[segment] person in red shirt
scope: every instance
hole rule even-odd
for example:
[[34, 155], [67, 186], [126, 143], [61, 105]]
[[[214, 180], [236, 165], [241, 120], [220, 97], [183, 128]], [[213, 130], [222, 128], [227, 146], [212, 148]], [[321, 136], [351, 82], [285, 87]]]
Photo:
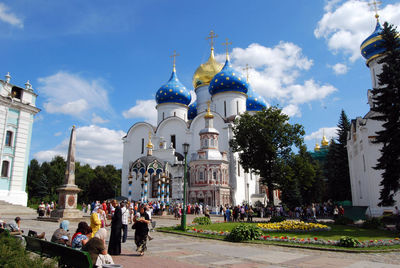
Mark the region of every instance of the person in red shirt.
[[106, 201], [103, 201], [102, 206], [103, 210], [107, 215], [107, 206]]

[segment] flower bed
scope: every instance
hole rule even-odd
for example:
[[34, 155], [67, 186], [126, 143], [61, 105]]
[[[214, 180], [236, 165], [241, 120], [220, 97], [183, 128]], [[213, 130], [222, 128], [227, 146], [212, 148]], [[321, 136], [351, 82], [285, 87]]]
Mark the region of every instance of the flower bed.
[[256, 226], [260, 227], [263, 231], [268, 232], [284, 232], [288, 231], [299, 232], [322, 231], [328, 231], [332, 229], [326, 225], [315, 223], [306, 223], [302, 221], [286, 220], [285, 221], [272, 223], [261, 223]]
[[[261, 235], [257, 240], [265, 241], [286, 242], [298, 244], [307, 244], [324, 245], [339, 246], [339, 240], [327, 240], [321, 239], [317, 237], [307, 238], [297, 238], [296, 236], [292, 237], [288, 236], [281, 236]], [[355, 247], [359, 248], [363, 248], [381, 246], [387, 246], [400, 245], [400, 238], [395, 238], [391, 239], [371, 240], [362, 241], [358, 241], [359, 243]], [[230, 232], [228, 231], [217, 231], [198, 229], [192, 227], [186, 232], [221, 236], [228, 236]], [[276, 229], [273, 230], [276, 232]]]

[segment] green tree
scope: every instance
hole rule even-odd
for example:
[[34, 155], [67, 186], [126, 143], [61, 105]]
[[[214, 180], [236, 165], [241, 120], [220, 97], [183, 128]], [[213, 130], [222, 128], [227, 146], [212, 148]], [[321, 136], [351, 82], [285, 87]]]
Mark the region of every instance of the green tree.
[[78, 162], [76, 162], [75, 169], [75, 180], [76, 184], [82, 191], [78, 193], [78, 198], [79, 202], [83, 202], [88, 203], [90, 200], [88, 195], [90, 183], [96, 176], [94, 170], [88, 164], [84, 165], [82, 165]]
[[350, 129], [350, 122], [345, 112], [342, 110], [338, 124], [337, 137], [337, 141], [331, 139], [331, 141], [324, 165], [324, 174], [328, 182], [328, 197], [331, 199], [336, 201], [351, 200], [351, 195], [350, 178], [348, 160], [347, 147], [347, 134]]
[[[28, 198], [30, 199], [35, 197], [40, 198], [41, 198], [39, 192], [41, 192], [42, 185], [40, 183], [42, 175], [41, 166], [37, 160], [36, 159], [32, 159], [29, 166], [28, 167], [27, 182], [27, 186]], [[46, 187], [45, 191], [47, 191], [47, 183], [45, 189]]]
[[108, 165], [104, 166], [97, 166], [94, 170], [95, 178], [91, 180], [89, 184], [88, 197], [90, 201], [97, 200], [102, 200], [115, 197], [120, 195], [121, 175], [121, 169], [117, 169], [112, 165]]
[[230, 144], [232, 151], [239, 153], [239, 162], [246, 172], [253, 171], [261, 176], [263, 183], [268, 187], [269, 197], [273, 203], [273, 192], [275, 185], [279, 183], [282, 177], [280, 173], [285, 162], [281, 160], [289, 159], [293, 145], [300, 146], [303, 140], [304, 131], [302, 126], [298, 124], [291, 125], [288, 121], [289, 117], [282, 113], [281, 109], [273, 106], [253, 114], [245, 113], [236, 120], [233, 129], [234, 134]]
[[383, 186], [380, 192], [380, 199], [379, 206], [392, 206], [395, 202], [393, 197], [399, 191], [400, 183], [400, 167], [399, 163], [400, 155], [400, 124], [399, 122], [400, 114], [400, 43], [399, 34], [394, 26], [385, 22], [382, 33], [382, 46], [385, 50], [384, 57], [377, 62], [382, 65], [382, 72], [378, 75], [379, 83], [379, 87], [372, 90], [374, 98], [372, 111], [378, 113], [372, 118], [383, 122], [382, 126], [382, 130], [377, 132], [377, 136], [375, 142], [381, 144], [382, 148], [380, 149], [381, 155], [375, 167], [378, 170], [382, 170], [382, 180], [380, 185]]

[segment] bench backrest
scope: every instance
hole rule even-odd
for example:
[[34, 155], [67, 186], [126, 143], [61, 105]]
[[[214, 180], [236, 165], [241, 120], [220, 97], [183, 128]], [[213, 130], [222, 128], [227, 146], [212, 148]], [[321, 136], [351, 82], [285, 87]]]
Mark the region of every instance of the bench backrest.
[[10, 236], [10, 234], [9, 230], [4, 228], [0, 228], [0, 234], [3, 234], [7, 236]]
[[82, 251], [65, 246], [55, 243], [42, 240], [36, 238], [30, 237], [25, 236], [26, 242], [26, 249], [30, 251], [36, 252], [42, 256], [51, 257], [55, 257], [58, 259], [59, 263], [67, 267], [82, 268], [89, 268], [93, 267], [91, 258], [88, 252]]

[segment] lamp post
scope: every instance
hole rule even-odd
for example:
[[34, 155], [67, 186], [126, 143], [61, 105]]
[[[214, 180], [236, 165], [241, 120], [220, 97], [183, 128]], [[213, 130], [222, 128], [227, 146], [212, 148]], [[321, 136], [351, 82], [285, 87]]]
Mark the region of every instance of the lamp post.
[[186, 211], [187, 213], [186, 206], [186, 183], [187, 177], [186, 179], [187, 173], [187, 156], [189, 148], [189, 144], [188, 143], [184, 143], [183, 146], [183, 150], [185, 158], [184, 167], [184, 177], [183, 196], [183, 213], [181, 221], [181, 228], [182, 230], [186, 230]]

